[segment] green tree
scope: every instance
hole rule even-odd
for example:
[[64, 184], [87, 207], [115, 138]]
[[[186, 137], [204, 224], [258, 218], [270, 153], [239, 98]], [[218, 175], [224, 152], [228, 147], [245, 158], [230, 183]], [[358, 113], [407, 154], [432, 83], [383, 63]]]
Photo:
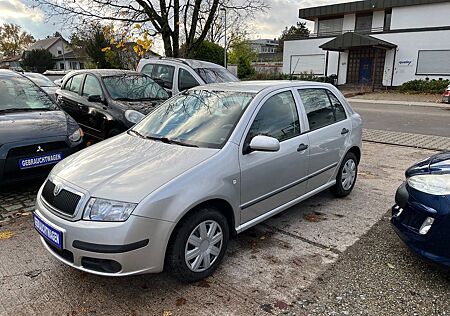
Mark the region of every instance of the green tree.
[[103, 27], [90, 25], [86, 30], [81, 30], [71, 35], [71, 43], [74, 47], [75, 50], [84, 48], [87, 55], [90, 59], [93, 66], [100, 69], [118, 68], [122, 68], [117, 52], [112, 49], [111, 45], [106, 36]]
[[0, 54], [6, 57], [12, 57], [21, 54], [29, 45], [35, 41], [32, 35], [22, 30], [20, 26], [13, 24], [3, 24], [0, 28]]
[[234, 43], [232, 47], [228, 58], [230, 64], [233, 64], [237, 65], [237, 73], [239, 78], [246, 78], [250, 76], [256, 72], [252, 66], [252, 62], [257, 60], [258, 55], [251, 47], [247, 40], [238, 42]]
[[[224, 48], [217, 44], [204, 40], [195, 51], [192, 51], [188, 54], [184, 51], [185, 57], [207, 61], [221, 65], [225, 64], [224, 63]], [[185, 49], [185, 45], [183, 45], [181, 50]]]
[[296, 26], [292, 26], [289, 28], [287, 27], [286, 26], [281, 35], [278, 39], [279, 43], [279, 48], [277, 49], [281, 52], [283, 51], [284, 43], [285, 40], [290, 39], [296, 39], [300, 38], [309, 37], [310, 33], [309, 29], [306, 26], [306, 22], [297, 22]]
[[55, 62], [51, 53], [44, 49], [37, 49], [25, 52], [23, 58], [22, 62], [22, 66], [25, 70], [42, 73], [49, 69], [53, 69]]

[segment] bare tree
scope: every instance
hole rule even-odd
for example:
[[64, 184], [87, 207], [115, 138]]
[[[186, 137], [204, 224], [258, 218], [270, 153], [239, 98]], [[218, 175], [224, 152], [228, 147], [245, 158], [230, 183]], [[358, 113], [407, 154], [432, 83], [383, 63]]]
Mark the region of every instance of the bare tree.
[[186, 53], [196, 49], [207, 36], [221, 7], [231, 11], [239, 12], [245, 15], [250, 15], [267, 8], [263, 0], [133, 0], [129, 1], [123, 0], [88, 0], [70, 1], [48, 0], [33, 0], [36, 5], [47, 10], [49, 18], [57, 16], [69, 25], [82, 24], [87, 22], [112, 21], [121, 22], [126, 25], [139, 24], [153, 35], [161, 35], [166, 56], [179, 57], [181, 42], [185, 42]]

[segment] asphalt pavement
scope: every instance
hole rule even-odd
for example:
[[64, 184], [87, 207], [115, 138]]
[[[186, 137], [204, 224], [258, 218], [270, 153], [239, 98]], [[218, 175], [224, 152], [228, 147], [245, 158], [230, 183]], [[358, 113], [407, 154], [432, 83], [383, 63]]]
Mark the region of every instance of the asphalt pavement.
[[349, 100], [352, 106], [362, 117], [364, 122], [364, 128], [367, 129], [391, 131], [409, 133], [440, 136], [450, 137], [450, 105], [447, 107], [440, 107], [409, 105], [391, 104], [388, 103], [354, 102], [350, 99]]

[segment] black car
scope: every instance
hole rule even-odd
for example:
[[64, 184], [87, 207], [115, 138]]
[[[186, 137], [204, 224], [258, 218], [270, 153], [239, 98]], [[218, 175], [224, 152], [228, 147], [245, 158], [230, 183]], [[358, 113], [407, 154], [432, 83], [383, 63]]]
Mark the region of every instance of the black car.
[[118, 134], [130, 128], [163, 101], [169, 97], [168, 93], [148, 76], [134, 71], [93, 69], [75, 71], [65, 76], [61, 88], [56, 92], [58, 104], [78, 122], [87, 135], [101, 140]]
[[407, 180], [398, 189], [395, 198], [396, 203], [392, 209], [392, 217], [391, 222], [396, 232], [409, 248], [420, 255], [430, 260], [443, 265], [450, 266], [450, 152], [437, 154], [420, 162], [419, 162], [408, 169], [405, 174]]
[[69, 115], [62, 111], [46, 93], [29, 79], [18, 73], [7, 70], [0, 70], [0, 186], [13, 182], [46, 176], [54, 164], [83, 147], [83, 133], [79, 126]]

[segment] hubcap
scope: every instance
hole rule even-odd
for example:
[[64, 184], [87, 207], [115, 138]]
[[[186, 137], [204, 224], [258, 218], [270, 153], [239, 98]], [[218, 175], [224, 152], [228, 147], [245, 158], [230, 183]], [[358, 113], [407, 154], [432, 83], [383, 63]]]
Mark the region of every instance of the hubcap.
[[341, 180], [343, 189], [345, 190], [349, 190], [352, 186], [355, 180], [356, 176], [356, 162], [352, 159], [350, 159], [346, 161], [342, 170], [342, 175]]
[[192, 231], [187, 241], [185, 248], [185, 261], [190, 270], [194, 272], [201, 272], [207, 270], [215, 262], [221, 251], [223, 242], [223, 235], [222, 230], [219, 224], [212, 220], [208, 220], [201, 223]]

